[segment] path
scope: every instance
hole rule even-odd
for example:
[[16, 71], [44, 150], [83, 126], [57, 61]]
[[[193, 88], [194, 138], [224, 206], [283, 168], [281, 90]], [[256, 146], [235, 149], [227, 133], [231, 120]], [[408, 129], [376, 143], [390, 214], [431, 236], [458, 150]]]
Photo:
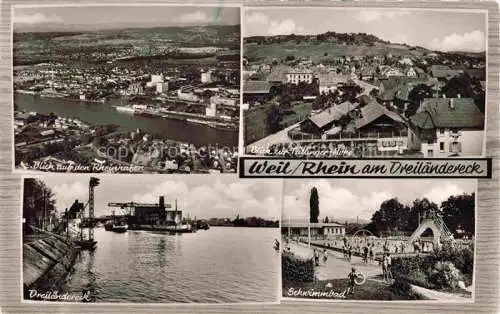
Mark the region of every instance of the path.
[[[323, 263], [323, 257], [320, 258], [320, 266], [316, 267], [316, 276], [319, 280], [334, 279], [340, 279], [347, 278], [348, 273], [351, 271], [352, 267], [355, 267], [357, 272], [363, 273], [368, 278], [382, 275], [382, 271], [377, 263], [367, 264], [363, 263], [361, 257], [352, 256], [351, 263], [344, 258], [342, 253], [334, 251], [328, 250], [328, 259], [326, 263]], [[313, 254], [313, 247], [309, 248], [305, 245], [294, 243], [290, 243], [289, 245], [293, 253], [303, 258], [312, 258]], [[321, 253], [324, 250], [320, 249]]]
[[274, 145], [280, 143], [291, 143], [292, 141], [288, 135], [289, 131], [300, 126], [300, 123], [296, 123], [276, 133], [267, 136], [251, 144], [247, 145], [245, 151], [250, 154], [252, 151], [256, 151], [258, 155], [263, 155], [262, 152], [269, 149], [271, 145]]
[[[361, 257], [352, 256], [351, 262], [349, 262], [344, 258], [342, 253], [334, 251], [328, 250], [328, 259], [326, 263], [323, 263], [322, 256], [320, 260], [320, 266], [316, 267], [315, 274], [318, 280], [337, 279], [347, 278], [347, 274], [350, 272], [352, 267], [355, 267], [357, 272], [363, 273], [366, 276], [367, 280], [375, 281], [384, 284], [388, 284], [382, 280], [378, 278], [382, 276], [382, 271], [378, 264], [379, 263], [367, 264], [363, 264]], [[413, 291], [422, 295], [426, 298], [431, 300], [450, 301], [458, 301], [463, 302], [468, 300], [472, 300], [472, 298], [462, 295], [431, 290], [419, 286], [411, 285]], [[312, 258], [314, 246], [308, 247], [304, 244], [294, 242], [290, 242], [289, 245], [291, 252], [303, 258]]]

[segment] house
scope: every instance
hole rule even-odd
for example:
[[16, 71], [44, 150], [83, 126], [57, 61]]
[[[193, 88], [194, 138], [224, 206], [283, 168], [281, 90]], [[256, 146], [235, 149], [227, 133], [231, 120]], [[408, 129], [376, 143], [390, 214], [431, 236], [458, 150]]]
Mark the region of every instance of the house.
[[281, 230], [282, 234], [286, 235], [290, 234], [292, 236], [303, 236], [307, 237], [310, 229], [311, 236], [336, 237], [341, 237], [345, 235], [345, 225], [333, 222], [331, 223], [319, 223], [297, 222], [291, 222], [283, 221], [281, 226]]
[[270, 95], [270, 91], [271, 85], [268, 81], [256, 81], [250, 80], [244, 82], [243, 87], [243, 96], [244, 102], [251, 103], [257, 101], [263, 101], [267, 100]]
[[418, 75], [416, 71], [413, 67], [411, 67], [406, 71], [405, 75], [408, 77], [412, 77], [413, 78], [418, 77]]
[[370, 81], [374, 79], [375, 78], [376, 70], [372, 67], [364, 67], [361, 72], [360, 77], [361, 80]]
[[268, 74], [267, 81], [272, 85], [279, 85], [284, 84], [288, 81], [286, 76], [289, 71], [290, 71], [290, 67], [281, 65], [277, 65], [279, 66], [273, 66], [270, 71], [269, 76]]
[[460, 69], [453, 69], [448, 66], [442, 65], [432, 65], [429, 72], [431, 76], [440, 80], [448, 80], [459, 75], [463, 73], [464, 71]]
[[335, 72], [327, 72], [329, 73], [320, 74], [318, 77], [319, 89], [319, 93], [321, 94], [335, 91], [337, 88], [345, 84], [349, 79], [350, 78], [346, 75], [338, 74]]
[[305, 68], [296, 68], [289, 70], [286, 74], [286, 82], [289, 84], [299, 84], [300, 82], [304, 82], [308, 84], [311, 84], [313, 80], [313, 74], [312, 70]]
[[397, 92], [403, 88], [403, 86], [410, 84], [415, 85], [425, 83], [428, 81], [424, 78], [412, 78], [404, 76], [399, 77], [392, 77], [381, 81], [379, 87], [379, 94], [376, 98], [382, 103], [389, 106], [394, 106], [394, 99]]
[[482, 155], [482, 151], [484, 135], [484, 117], [474, 102], [472, 98], [428, 98], [423, 101], [421, 108], [415, 115], [411, 117], [409, 122], [408, 143], [410, 149], [421, 151], [425, 157], [479, 156]]
[[338, 105], [335, 105], [315, 115], [309, 117], [300, 123], [300, 128], [302, 132], [319, 135], [325, 136], [325, 133], [340, 125], [341, 118], [345, 116], [355, 109], [360, 105], [358, 104], [353, 104], [348, 101]]

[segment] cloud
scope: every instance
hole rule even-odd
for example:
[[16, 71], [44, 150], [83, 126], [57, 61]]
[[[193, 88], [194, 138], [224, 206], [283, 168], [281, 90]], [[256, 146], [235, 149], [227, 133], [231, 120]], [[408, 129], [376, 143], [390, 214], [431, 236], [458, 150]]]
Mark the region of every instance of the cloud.
[[245, 17], [245, 22], [246, 26], [245, 28], [247, 33], [252, 34], [282, 35], [286, 35], [294, 33], [298, 33], [303, 32], [303, 28], [298, 26], [292, 19], [277, 20], [275, 21], [271, 20], [267, 15], [261, 12], [252, 12]]
[[85, 183], [81, 182], [73, 182], [71, 183], [66, 183], [59, 185], [53, 186], [52, 190], [55, 196], [56, 203], [56, 207], [60, 212], [64, 212], [65, 208], [69, 208], [77, 198], [79, 202], [87, 203], [88, 197], [88, 187]]
[[14, 23], [23, 24], [32, 24], [51, 23], [62, 23], [63, 19], [60, 17], [55, 15], [47, 16], [41, 13], [34, 13], [36, 14], [28, 15], [14, 15]]
[[465, 191], [455, 184], [447, 183], [442, 185], [437, 185], [435, 186], [424, 194], [424, 197], [435, 203], [439, 206], [440, 206], [442, 202], [446, 200], [452, 195], [459, 195], [464, 193]]
[[173, 202], [176, 198], [178, 202], [178, 208], [187, 214], [201, 218], [220, 217], [234, 218], [238, 214], [242, 217], [247, 217], [256, 216], [271, 219], [277, 219], [281, 216], [280, 195], [280, 186], [279, 181], [272, 182], [272, 181], [261, 182], [258, 188], [255, 182], [249, 181], [235, 181], [227, 183], [218, 178], [212, 183], [201, 183], [189, 186], [184, 182], [171, 180], [165, 181], [155, 186], [149, 191], [145, 193], [138, 193], [132, 196], [132, 200], [138, 202], [158, 202], [159, 195], [165, 195], [165, 202]]
[[430, 43], [429, 48], [436, 50], [443, 51], [462, 51], [477, 52], [481, 52], [485, 50], [485, 34], [479, 30], [474, 31], [461, 34], [454, 33], [447, 36], [442, 39], [434, 38]]
[[177, 20], [178, 22], [183, 23], [199, 23], [208, 22], [209, 18], [206, 13], [204, 13], [199, 11], [197, 12], [182, 14]]
[[367, 10], [359, 10], [355, 16], [355, 19], [362, 22], [367, 23], [378, 21], [386, 19], [391, 19], [402, 16], [408, 15], [411, 12], [405, 11], [401, 11], [397, 10], [391, 11]]
[[361, 219], [370, 219], [372, 215], [379, 207], [382, 202], [393, 197], [389, 191], [373, 192], [364, 196], [360, 196], [356, 195], [349, 190], [343, 187], [335, 187], [329, 182], [325, 180], [317, 180], [302, 185], [294, 191], [287, 192], [284, 198], [284, 212], [283, 219], [287, 219], [289, 215], [293, 219], [307, 219], [309, 216], [309, 202], [310, 190], [313, 186], [317, 188], [319, 197], [320, 211], [320, 220], [326, 216], [334, 220], [339, 219], [356, 219], [357, 216]]

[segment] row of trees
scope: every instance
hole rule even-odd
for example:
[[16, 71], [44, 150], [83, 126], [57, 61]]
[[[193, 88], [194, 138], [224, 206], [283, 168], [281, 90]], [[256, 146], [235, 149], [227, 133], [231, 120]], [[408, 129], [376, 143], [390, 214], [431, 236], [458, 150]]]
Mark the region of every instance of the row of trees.
[[[358, 226], [359, 229], [366, 229], [377, 235], [384, 233], [402, 232], [411, 233], [416, 230], [420, 223], [420, 219], [430, 212], [435, 212], [439, 214], [448, 228], [456, 235], [473, 235], [475, 232], [475, 193], [469, 194], [464, 193], [460, 195], [452, 195], [439, 206], [426, 198], [414, 200], [411, 204], [407, 205], [403, 204], [396, 198], [392, 198], [383, 202], [378, 210], [372, 215], [371, 222], [365, 226]], [[319, 198], [317, 189], [313, 187], [310, 192], [310, 223], [318, 223], [319, 212]], [[328, 217], [326, 217], [323, 222], [328, 222]], [[356, 228], [350, 231], [355, 232]]]
[[379, 209], [372, 215], [371, 222], [364, 228], [375, 234], [399, 232], [411, 233], [419, 226], [419, 219], [429, 212], [435, 212], [441, 215], [446, 226], [456, 235], [466, 234], [473, 235], [475, 231], [475, 193], [470, 194], [464, 194], [451, 196], [439, 206], [435, 203], [430, 201], [426, 198], [421, 199], [417, 199], [408, 205], [402, 204], [396, 197], [385, 201], [381, 204]]

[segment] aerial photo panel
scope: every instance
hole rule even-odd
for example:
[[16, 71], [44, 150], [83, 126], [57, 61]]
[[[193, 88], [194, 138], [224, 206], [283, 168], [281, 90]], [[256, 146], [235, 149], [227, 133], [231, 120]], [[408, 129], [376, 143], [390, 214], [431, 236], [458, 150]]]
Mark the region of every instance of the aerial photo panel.
[[238, 139], [240, 107], [240, 61], [241, 57], [240, 8], [228, 6], [161, 6], [115, 5], [99, 6], [85, 5], [81, 6], [17, 6], [13, 11], [14, 168], [21, 172], [140, 173], [234, 173], [237, 167]]

